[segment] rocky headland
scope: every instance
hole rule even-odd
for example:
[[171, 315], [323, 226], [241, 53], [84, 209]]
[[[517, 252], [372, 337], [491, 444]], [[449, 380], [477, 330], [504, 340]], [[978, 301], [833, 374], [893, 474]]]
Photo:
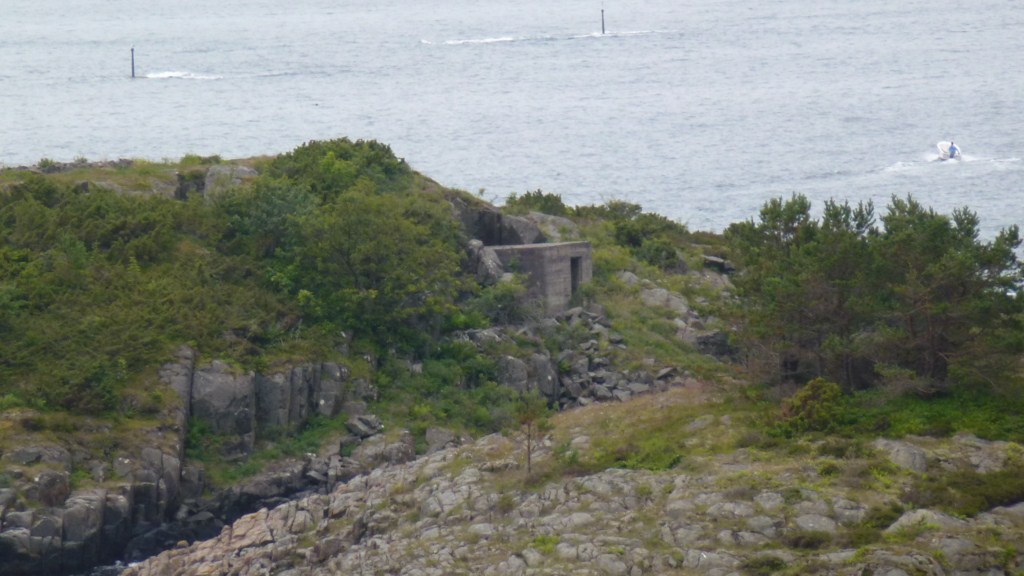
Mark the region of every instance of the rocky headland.
[[290, 576], [325, 574], [479, 575], [576, 574], [631, 576], [662, 574], [796, 574], [974, 575], [1015, 574], [1024, 567], [1024, 503], [998, 508], [966, 519], [930, 509], [916, 509], [900, 498], [918, 475], [942, 474], [961, 469], [995, 471], [1020, 454], [1019, 446], [964, 436], [943, 440], [920, 438], [876, 442], [859, 453], [836, 459], [818, 445], [771, 452], [743, 448], [719, 452], [715, 447], [738, 432], [729, 414], [698, 415], [707, 402], [705, 386], [693, 381], [690, 386], [610, 405], [593, 405], [556, 418], [556, 427], [533, 458], [540, 470], [567, 458], [587, 460], [604, 425], [653, 410], [674, 410], [689, 421], [684, 444], [707, 449], [665, 473], [617, 469], [533, 479], [525, 478], [523, 438], [495, 435], [405, 462], [385, 465], [320, 494], [244, 516], [212, 539], [172, 549], [125, 570], [125, 576], [207, 574], [286, 574]]
[[[235, 358], [208, 358], [201, 349], [176, 343], [124, 397], [119, 419], [18, 407], [0, 412], [0, 575], [76, 574], [114, 561], [129, 563], [124, 575], [216, 574], [601, 575], [709, 574], [1004, 575], [1024, 571], [1024, 503], [1012, 501], [954, 514], [936, 496], [945, 480], [973, 481], [1024, 469], [1024, 450], [1016, 443], [984, 440], [968, 434], [857, 439], [816, 435], [768, 438], [763, 407], [753, 409], [733, 364], [739, 354], [707, 299], [732, 299], [731, 263], [693, 246], [689, 264], [673, 250], [670, 281], [648, 279], [618, 266], [604, 270], [622, 309], [611, 311], [587, 298], [564, 299], [556, 313], [543, 313], [545, 301], [510, 322], [449, 332], [445, 337], [494, 363], [493, 383], [517, 393], [538, 393], [555, 413], [548, 426], [531, 429], [529, 439], [518, 428], [476, 439], [442, 425], [415, 431], [380, 416], [377, 357], [338, 344], [329, 360], [306, 357], [242, 368]], [[485, 288], [512, 281], [521, 268], [504, 264], [493, 246], [582, 241], [573, 220], [537, 213], [510, 215], [464, 194], [448, 194], [443, 199], [464, 234], [464, 272]], [[246, 164], [218, 165], [168, 172], [142, 192], [185, 201], [221, 194], [258, 177]], [[226, 484], [211, 482], [209, 466], [241, 468], [273, 444], [327, 419], [336, 427], [314, 451], [281, 457]], [[132, 168], [130, 160], [105, 165], [51, 164], [35, 171], [63, 176], [83, 194], [93, 185], [127, 193], [134, 184], [75, 179], [86, 168], [108, 176]], [[687, 363], [658, 361], [644, 347], [649, 331], [687, 355]], [[649, 323], [625, 336], [613, 313], [656, 310]], [[421, 360], [400, 357], [406, 375], [423, 374]], [[185, 449], [209, 438], [204, 461]], [[418, 192], [439, 192], [436, 183], [420, 178]], [[222, 339], [245, 340], [244, 330], [224, 330]], [[275, 330], [299, 324], [297, 317], [284, 315]]]

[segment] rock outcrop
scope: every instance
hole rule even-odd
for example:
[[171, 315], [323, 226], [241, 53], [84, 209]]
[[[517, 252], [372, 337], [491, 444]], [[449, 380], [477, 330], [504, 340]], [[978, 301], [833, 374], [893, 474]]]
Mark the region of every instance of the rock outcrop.
[[[157, 527], [176, 506], [180, 497], [180, 486], [182, 438], [175, 430], [173, 420], [161, 422], [172, 433], [163, 435], [158, 429], [141, 430], [134, 443], [119, 450], [109, 462], [93, 449], [107, 443], [110, 424], [85, 420], [74, 436], [68, 435], [63, 445], [37, 444], [36, 435], [24, 434], [24, 447], [2, 456], [4, 475], [11, 480], [11, 488], [0, 489], [0, 564], [5, 575], [70, 573], [118, 558], [134, 536]], [[23, 436], [18, 430], [32, 429], [44, 417], [29, 411], [6, 415], [5, 429], [16, 436]], [[76, 489], [74, 476], [86, 471], [98, 487]]]
[[490, 286], [495, 284], [501, 280], [505, 274], [503, 264], [494, 249], [489, 247], [484, 246], [482, 241], [476, 239], [469, 241], [467, 250], [469, 257], [469, 264], [475, 275], [477, 281], [484, 286]]
[[[4, 412], [3, 429], [11, 433], [4, 443], [17, 447], [0, 453], [4, 476], [11, 486], [0, 489], [0, 562], [4, 576], [71, 573], [119, 558], [139, 560], [180, 542], [214, 536], [225, 523], [260, 507], [277, 504], [298, 493], [327, 490], [337, 482], [367, 470], [375, 464], [327, 456], [284, 462], [222, 493], [206, 499], [203, 469], [183, 464], [186, 432], [190, 421], [221, 437], [220, 457], [229, 460], [242, 459], [252, 451], [258, 434], [295, 432], [312, 416], [336, 416], [348, 407], [358, 413], [377, 392], [365, 379], [351, 380], [347, 368], [335, 363], [315, 363], [292, 367], [267, 375], [239, 371], [218, 360], [199, 367], [194, 351], [184, 346], [158, 372], [159, 383], [174, 391], [174, 399], [153, 425], [135, 430], [130, 434], [116, 433], [109, 422], [84, 420], [74, 434], [65, 434], [62, 441], [41, 442], [35, 432], [48, 418], [32, 411]], [[73, 476], [87, 472], [95, 488], [76, 489]], [[125, 440], [106, 449], [114, 436]], [[380, 433], [379, 425], [363, 437]]]
[[455, 218], [460, 222], [467, 236], [472, 239], [478, 239], [486, 246], [503, 245], [515, 245], [541, 243], [549, 241], [536, 222], [527, 217], [504, 214], [497, 208], [481, 201], [474, 201], [460, 197], [450, 197], [449, 201]]
[[[203, 574], [286, 574], [290, 576], [400, 574], [419, 575], [476, 574], [482, 575], [581, 574], [635, 576], [670, 574], [720, 575], [770, 572], [836, 574], [994, 575], [1019, 572], [1024, 566], [1024, 503], [999, 508], [962, 520], [931, 510], [912, 510], [891, 522], [883, 536], [858, 547], [865, 520], [893, 504], [890, 496], [827, 482], [797, 457], [759, 464], [757, 455], [743, 451], [698, 457], [684, 468], [660, 473], [611, 469], [582, 476], [557, 478], [534, 488], [516, 488], [524, 442], [492, 435], [471, 445], [440, 451], [405, 464], [380, 467], [339, 486], [328, 495], [315, 495], [243, 517], [213, 539], [162, 553], [124, 571], [124, 576], [163, 576]], [[942, 465], [944, 451], [967, 455], [977, 439], [959, 438], [925, 448], [929, 466]], [[694, 442], [725, 433], [729, 425], [727, 418], [703, 417], [693, 423]], [[555, 456], [549, 442], [534, 462]], [[589, 444], [584, 437], [568, 442], [577, 448]]]
[[[615, 349], [625, 349], [627, 345], [622, 336], [613, 331], [607, 317], [600, 308], [576, 307], [556, 316], [520, 328], [515, 336], [539, 338], [569, 332], [576, 333], [578, 342], [568, 345], [554, 357], [543, 350], [522, 358], [505, 355], [497, 357], [497, 374], [499, 383], [520, 392], [536, 391], [545, 396], [551, 406], [567, 409], [604, 401], [624, 401], [636, 396], [666, 390], [673, 387], [691, 385], [694, 381], [690, 374], [665, 366], [625, 371], [614, 368], [611, 355]], [[680, 307], [687, 320], [678, 320], [683, 326], [696, 332], [695, 326], [703, 326], [700, 317], [687, 306], [681, 296], [660, 289], [650, 305], [665, 306], [668, 311]], [[511, 340], [512, 336], [498, 329], [467, 331], [461, 336], [485, 351], [500, 342]], [[727, 341], [721, 342], [719, 349], [707, 344], [717, 338], [726, 338], [722, 332], [701, 330], [694, 344], [697, 350], [713, 356], [727, 356], [733, 352]]]

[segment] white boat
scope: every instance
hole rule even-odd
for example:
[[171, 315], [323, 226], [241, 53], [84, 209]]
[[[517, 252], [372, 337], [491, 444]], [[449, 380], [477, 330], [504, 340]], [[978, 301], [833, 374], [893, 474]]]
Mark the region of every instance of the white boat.
[[954, 142], [946, 141], [939, 141], [936, 145], [938, 152], [938, 159], [943, 161], [951, 159], [961, 160], [962, 154], [958, 146], [955, 151], [951, 158], [950, 149]]

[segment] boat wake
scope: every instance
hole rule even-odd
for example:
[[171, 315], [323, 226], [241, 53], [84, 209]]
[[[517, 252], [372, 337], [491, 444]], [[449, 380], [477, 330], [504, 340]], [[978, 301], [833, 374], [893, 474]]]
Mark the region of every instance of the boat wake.
[[421, 44], [450, 46], [507, 43], [564, 41], [603, 38], [616, 38], [670, 33], [670, 31], [646, 30], [642, 31], [597, 32], [575, 35], [544, 35], [522, 36], [509, 36], [462, 39], [453, 39], [442, 41], [436, 41], [421, 39]]
[[217, 80], [222, 78], [222, 76], [214, 75], [201, 74], [185, 71], [165, 71], [161, 72], [146, 73], [143, 77], [149, 79], [174, 79], [197, 80]]
[[988, 172], [1017, 171], [1024, 169], [1024, 165], [1021, 158], [1015, 157], [998, 158], [972, 155], [962, 155], [957, 161], [951, 161], [932, 154], [921, 157], [915, 161], [898, 161], [882, 169], [882, 173], [897, 174], [930, 173], [934, 170], [945, 169], [952, 169], [959, 166], [973, 174], [979, 174]]

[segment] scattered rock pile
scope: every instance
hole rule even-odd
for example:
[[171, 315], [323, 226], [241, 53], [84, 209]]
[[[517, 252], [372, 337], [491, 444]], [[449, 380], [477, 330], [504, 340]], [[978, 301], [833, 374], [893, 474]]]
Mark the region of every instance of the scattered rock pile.
[[[611, 360], [612, 351], [628, 347], [624, 338], [613, 330], [603, 310], [595, 306], [575, 307], [555, 317], [547, 318], [520, 328], [514, 332], [497, 328], [467, 331], [462, 336], [485, 351], [514, 337], [540, 338], [560, 333], [572, 333], [574, 344], [554, 356], [542, 350], [524, 359], [505, 355], [498, 359], [500, 383], [519, 391], [537, 390], [559, 409], [574, 408], [604, 401], [626, 401], [632, 397], [692, 383], [692, 376], [671, 366], [655, 367], [652, 360], [650, 369], [625, 371], [615, 369]], [[691, 345], [700, 352], [716, 358], [727, 359], [734, 356], [736, 350], [729, 344], [726, 332], [706, 329], [706, 320], [691, 308], [683, 296], [641, 280], [629, 272], [621, 272], [618, 277], [628, 285], [636, 285], [640, 291], [638, 296], [646, 305], [662, 307], [676, 315], [677, 337]], [[481, 246], [481, 265], [487, 262], [486, 248]]]
[[[536, 337], [545, 333], [569, 329], [586, 335], [581, 343], [563, 351], [553, 358], [547, 351], [533, 353], [525, 359], [506, 355], [498, 358], [499, 383], [521, 392], [536, 390], [561, 409], [573, 408], [601, 401], [624, 401], [635, 395], [664, 389], [681, 383], [686, 376], [680, 376], [671, 368], [655, 371], [620, 371], [613, 368], [608, 354], [611, 348], [626, 348], [622, 337], [610, 330], [606, 317], [599, 311], [589, 311], [576, 307], [555, 318], [549, 318], [519, 331], [519, 336]], [[512, 337], [498, 329], [467, 331], [463, 337], [484, 348]]]

